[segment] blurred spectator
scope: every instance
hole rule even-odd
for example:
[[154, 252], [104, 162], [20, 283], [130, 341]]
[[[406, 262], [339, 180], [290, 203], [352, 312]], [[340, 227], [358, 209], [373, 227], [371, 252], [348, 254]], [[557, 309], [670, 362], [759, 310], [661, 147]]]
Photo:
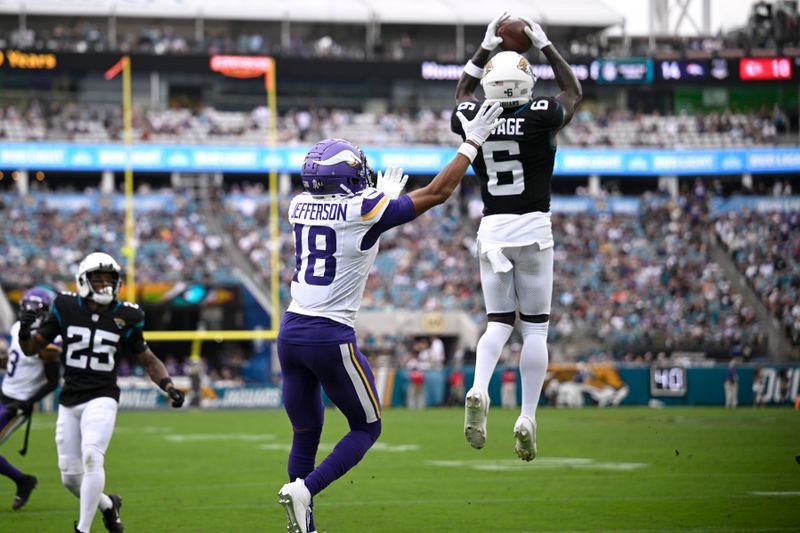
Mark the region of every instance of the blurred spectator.
[[409, 369], [408, 375], [407, 398], [407, 407], [410, 409], [422, 409], [426, 407], [425, 390], [425, 374], [416, 363], [412, 363]]
[[778, 405], [784, 405], [791, 404], [790, 391], [789, 369], [783, 366], [778, 372], [777, 391], [778, 389]]
[[729, 363], [724, 383], [725, 401], [725, 407], [728, 408], [735, 409], [738, 404], [738, 375], [736, 371], [736, 360], [732, 359]]
[[449, 387], [448, 394], [448, 399], [445, 405], [462, 407], [463, 405], [465, 397], [465, 377], [461, 366], [455, 366], [450, 373], [448, 377], [448, 383]]
[[503, 408], [517, 408], [517, 370], [510, 366], [506, 366], [501, 375], [501, 403]]
[[753, 370], [752, 390], [753, 394], [753, 406], [757, 408], [763, 406], [765, 402], [765, 397], [763, 369], [763, 365], [759, 364]]

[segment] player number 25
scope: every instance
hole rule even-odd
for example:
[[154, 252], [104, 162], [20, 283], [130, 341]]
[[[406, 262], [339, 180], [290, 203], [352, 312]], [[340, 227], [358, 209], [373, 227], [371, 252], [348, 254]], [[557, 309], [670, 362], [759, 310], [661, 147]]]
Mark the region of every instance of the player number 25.
[[[75, 326], [69, 326], [67, 330], [67, 351], [65, 361], [67, 366], [83, 369], [90, 368], [96, 371], [112, 371], [114, 367], [114, 356], [117, 350], [116, 343], [121, 337], [114, 333], [99, 329], [94, 331], [94, 337], [90, 328]], [[91, 353], [87, 355], [86, 350], [91, 346]], [[104, 341], [108, 342], [113, 344], [105, 344]]]

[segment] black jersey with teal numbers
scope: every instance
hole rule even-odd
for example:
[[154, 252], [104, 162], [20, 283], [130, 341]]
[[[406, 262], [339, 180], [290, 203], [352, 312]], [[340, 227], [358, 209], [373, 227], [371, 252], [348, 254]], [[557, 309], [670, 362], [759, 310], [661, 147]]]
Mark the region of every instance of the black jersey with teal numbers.
[[[556, 147], [553, 141], [554, 132], [563, 125], [564, 111], [559, 102], [553, 97], [538, 97], [521, 106], [505, 109], [500, 117], [506, 119], [505, 123], [494, 130], [480, 149], [472, 165], [480, 183], [485, 215], [504, 214], [522, 214], [530, 212], [548, 212], [550, 208], [550, 195], [552, 174], [555, 160]], [[451, 119], [451, 130], [464, 138], [464, 132], [456, 113], [460, 111], [468, 120], [474, 118], [481, 104], [477, 102], [461, 102], [454, 110]]]
[[143, 337], [144, 313], [137, 304], [116, 300], [102, 311], [96, 312], [91, 310], [84, 299], [72, 293], [63, 293], [57, 296], [45, 321], [36, 331], [50, 342], [59, 335], [63, 337], [62, 363], [64, 367], [64, 385], [60, 395], [60, 404], [67, 406], [74, 406], [99, 397], [110, 397], [119, 402], [120, 390], [117, 384], [117, 365], [118, 355], [126, 352], [136, 354], [143, 352], [147, 347]]

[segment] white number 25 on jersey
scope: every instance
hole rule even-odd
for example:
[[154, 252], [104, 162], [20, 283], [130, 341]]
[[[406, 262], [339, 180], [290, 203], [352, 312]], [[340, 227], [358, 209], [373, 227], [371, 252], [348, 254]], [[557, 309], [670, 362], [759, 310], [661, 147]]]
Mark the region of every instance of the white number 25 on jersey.
[[[114, 357], [117, 349], [116, 344], [121, 337], [114, 333], [99, 329], [94, 331], [94, 336], [91, 329], [78, 326], [69, 326], [67, 330], [67, 349], [65, 363], [68, 366], [81, 369], [91, 368], [92, 370], [109, 372], [113, 370], [115, 362]], [[107, 342], [115, 344], [104, 344]], [[91, 349], [87, 352], [91, 344]]]

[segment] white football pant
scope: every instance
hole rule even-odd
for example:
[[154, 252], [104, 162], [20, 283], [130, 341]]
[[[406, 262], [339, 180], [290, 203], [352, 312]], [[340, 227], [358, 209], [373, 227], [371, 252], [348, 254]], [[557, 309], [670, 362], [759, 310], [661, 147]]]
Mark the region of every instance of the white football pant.
[[72, 407], [59, 406], [56, 428], [56, 442], [63, 485], [80, 498], [80, 519], [77, 528], [82, 531], [90, 531], [92, 522], [102, 496], [105, 482], [104, 457], [113, 433], [118, 406], [114, 399], [107, 397], [100, 397]]

